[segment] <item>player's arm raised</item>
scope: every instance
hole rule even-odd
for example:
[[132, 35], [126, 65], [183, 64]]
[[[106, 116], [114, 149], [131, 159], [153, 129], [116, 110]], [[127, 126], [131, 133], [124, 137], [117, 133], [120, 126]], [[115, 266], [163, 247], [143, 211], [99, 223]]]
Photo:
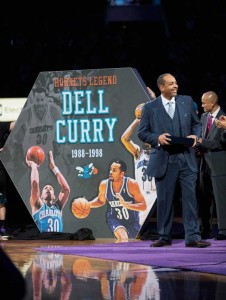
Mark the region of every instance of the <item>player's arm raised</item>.
[[131, 139], [131, 137], [136, 127], [139, 125], [140, 121], [137, 117], [129, 126], [124, 132], [121, 137], [121, 141], [128, 151], [136, 158], [137, 158], [140, 152], [140, 146], [134, 143]]
[[56, 176], [59, 184], [60, 184], [61, 188], [61, 190], [59, 194], [58, 198], [61, 204], [62, 208], [63, 208], [67, 201], [69, 197], [70, 192], [70, 188], [65, 178], [58, 168], [59, 167], [56, 167], [53, 157], [53, 154], [51, 150], [49, 153], [50, 163], [50, 165], [49, 163], [50, 168]]
[[91, 208], [95, 208], [103, 206], [106, 202], [106, 198], [105, 196], [106, 192], [106, 188], [107, 184], [106, 185], [106, 180], [105, 180], [101, 181], [101, 182], [99, 186], [99, 192], [98, 196], [93, 199], [94, 200], [89, 201], [90, 206]]
[[32, 213], [33, 213], [38, 210], [41, 206], [40, 192], [39, 183], [39, 178], [38, 165], [34, 162], [26, 159], [26, 161], [28, 165], [31, 169], [30, 180], [31, 186], [30, 203], [32, 211]]

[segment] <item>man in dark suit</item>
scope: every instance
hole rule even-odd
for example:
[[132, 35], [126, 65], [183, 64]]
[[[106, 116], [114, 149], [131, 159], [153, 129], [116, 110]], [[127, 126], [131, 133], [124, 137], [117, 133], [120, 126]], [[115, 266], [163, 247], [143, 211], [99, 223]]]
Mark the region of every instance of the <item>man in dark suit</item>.
[[[161, 94], [156, 100], [145, 104], [143, 108], [141, 120], [138, 131], [138, 136], [141, 141], [151, 144], [151, 149], [149, 162], [147, 170], [149, 176], [155, 177], [157, 192], [157, 226], [159, 237], [160, 238], [150, 245], [156, 247], [168, 246], [172, 244], [171, 236], [173, 221], [174, 199], [177, 183], [179, 181], [181, 192], [182, 210], [185, 234], [185, 245], [188, 247], [196, 247], [200, 248], [209, 246], [210, 243], [201, 240], [197, 210], [196, 187], [196, 183], [198, 168], [194, 148], [197, 139], [200, 135], [201, 131], [201, 125], [193, 104], [193, 99], [189, 96], [185, 96], [177, 95], [178, 87], [176, 79], [170, 74], [167, 73], [159, 76], [157, 80], [157, 84]], [[171, 143], [176, 140], [173, 136], [182, 137], [175, 143]], [[169, 109], [172, 105], [173, 112], [170, 117]]]
[[[199, 138], [197, 145], [204, 153], [204, 157], [202, 158], [201, 169], [203, 164], [207, 163], [206, 164], [209, 170], [209, 174], [212, 182], [213, 192], [216, 205], [217, 218], [218, 222], [218, 233], [215, 239], [218, 240], [226, 240], [226, 144], [223, 140], [224, 130], [223, 128], [218, 128], [214, 120], [225, 114], [218, 104], [218, 97], [216, 93], [212, 91], [208, 91], [202, 95], [202, 106], [205, 112], [201, 115], [202, 131], [201, 138]], [[205, 204], [209, 210], [213, 203], [206, 202]], [[212, 213], [209, 213], [210, 218]]]

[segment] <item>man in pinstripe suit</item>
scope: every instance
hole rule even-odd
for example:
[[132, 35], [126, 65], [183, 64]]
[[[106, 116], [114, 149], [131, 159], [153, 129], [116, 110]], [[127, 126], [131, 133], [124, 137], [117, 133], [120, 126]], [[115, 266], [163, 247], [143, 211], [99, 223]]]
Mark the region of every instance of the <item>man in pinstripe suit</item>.
[[[157, 226], [159, 239], [150, 245], [153, 247], [171, 246], [172, 242], [171, 237], [173, 221], [175, 191], [178, 181], [182, 192], [181, 202], [182, 200], [183, 219], [185, 234], [185, 247], [191, 247], [202, 248], [210, 245], [210, 243], [201, 240], [198, 216], [197, 212], [196, 183], [198, 168], [194, 147], [201, 132], [201, 125], [199, 119], [195, 110], [192, 97], [188, 96], [177, 95], [178, 85], [175, 77], [168, 73], [159, 76], [157, 82], [161, 95], [154, 101], [145, 104], [142, 111], [142, 115], [138, 132], [138, 136], [142, 142], [151, 144], [151, 149], [149, 163], [147, 168], [147, 172], [149, 176], [155, 177], [157, 192]], [[192, 142], [189, 147], [179, 143], [171, 144], [171, 136], [179, 137], [179, 140]], [[172, 115], [167, 112], [172, 105]]]

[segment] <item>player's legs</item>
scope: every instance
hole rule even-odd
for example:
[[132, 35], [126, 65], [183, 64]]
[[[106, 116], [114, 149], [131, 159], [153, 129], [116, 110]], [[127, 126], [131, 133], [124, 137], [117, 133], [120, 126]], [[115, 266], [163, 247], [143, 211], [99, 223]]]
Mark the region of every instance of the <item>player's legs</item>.
[[124, 240], [128, 240], [128, 234], [125, 228], [126, 227], [119, 226], [121, 227], [116, 228], [114, 232], [114, 234], [117, 239]]

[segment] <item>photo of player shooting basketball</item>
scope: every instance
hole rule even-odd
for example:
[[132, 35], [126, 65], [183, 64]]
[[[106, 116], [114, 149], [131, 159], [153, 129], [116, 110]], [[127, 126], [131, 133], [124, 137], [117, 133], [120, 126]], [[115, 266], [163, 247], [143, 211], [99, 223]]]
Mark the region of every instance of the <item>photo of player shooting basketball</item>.
[[61, 190], [57, 198], [55, 194], [54, 187], [50, 184], [46, 184], [43, 188], [40, 194], [39, 179], [39, 166], [36, 162], [27, 159], [29, 158], [26, 155], [26, 160], [27, 164], [31, 169], [30, 177], [31, 187], [30, 203], [32, 212], [32, 216], [37, 226], [41, 232], [62, 232], [63, 228], [62, 211], [64, 207], [68, 200], [70, 192], [70, 188], [66, 180], [63, 175], [55, 164], [52, 151], [49, 151], [49, 167], [55, 175], [60, 186]]

